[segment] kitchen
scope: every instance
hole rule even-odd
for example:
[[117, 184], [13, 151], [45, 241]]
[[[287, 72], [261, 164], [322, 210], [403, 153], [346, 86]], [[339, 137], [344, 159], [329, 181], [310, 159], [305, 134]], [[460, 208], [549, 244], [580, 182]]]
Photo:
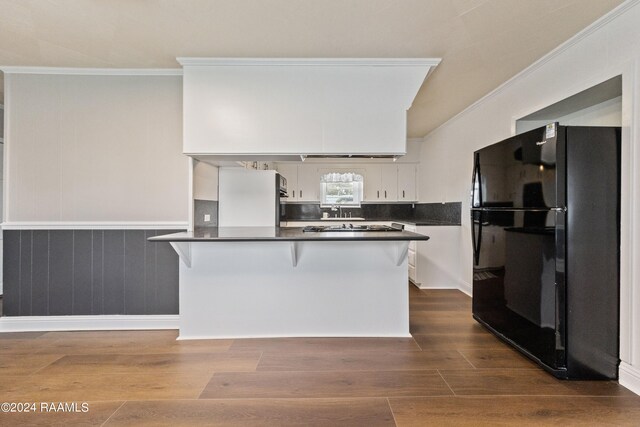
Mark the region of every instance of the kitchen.
[[[473, 281], [469, 195], [474, 151], [514, 135], [517, 121], [557, 103], [621, 75], [622, 170], [620, 288], [620, 383], [633, 390], [638, 351], [633, 322], [637, 307], [632, 252], [637, 211], [633, 205], [634, 134], [633, 91], [635, 51], [632, 43], [610, 43], [611, 37], [638, 37], [632, 28], [639, 11], [634, 1], [625, 4], [468, 110], [429, 132], [425, 138], [402, 140], [400, 147], [372, 140], [370, 145], [347, 147], [348, 153], [338, 152], [345, 143], [336, 139], [327, 155], [396, 155], [407, 150], [407, 159], [300, 159], [324, 149], [309, 133], [310, 150], [294, 144], [300, 139], [292, 129], [279, 153], [267, 153], [253, 146], [251, 159], [226, 158], [229, 162], [266, 163], [271, 170], [296, 170], [285, 209], [287, 222], [334, 223], [320, 218], [337, 214], [307, 193], [305, 181], [319, 182], [326, 174], [365, 171], [361, 210], [351, 209], [351, 216], [379, 221], [416, 224], [418, 234], [429, 236], [429, 240], [418, 241], [415, 251], [416, 280], [424, 288], [448, 287], [452, 290], [407, 288], [413, 338], [351, 339], [340, 344], [327, 338], [271, 341], [182, 340], [169, 344], [174, 352], [189, 352], [186, 358], [210, 367], [189, 368], [193, 375], [176, 376], [176, 381], [198, 382], [203, 399], [184, 404], [223, 412], [214, 399], [224, 396], [232, 412], [246, 408], [238, 398], [254, 398], [250, 409], [266, 415], [276, 402], [292, 413], [303, 405], [310, 414], [323, 414], [320, 401], [344, 415], [367, 414], [380, 422], [388, 419], [390, 409], [398, 424], [454, 406], [465, 412], [486, 403], [481, 394], [505, 394], [487, 386], [498, 373], [489, 369], [503, 364], [510, 378], [499, 385], [515, 395], [529, 381], [539, 381], [540, 395], [616, 395], [622, 416], [634, 414], [634, 398], [616, 383], [556, 383], [509, 351], [472, 320], [469, 295]], [[224, 166], [219, 159], [191, 159], [183, 153], [199, 156], [198, 147], [183, 148], [182, 133], [190, 130], [188, 87], [182, 87], [188, 73], [166, 70], [104, 75], [104, 71], [42, 70], [5, 67], [5, 256], [4, 305], [12, 298], [6, 272], [17, 271], [21, 300], [0, 320], [3, 330], [25, 335], [9, 339], [7, 349], [23, 355], [25, 348], [40, 349], [44, 371], [63, 373], [73, 360], [86, 358], [90, 339], [103, 353], [99, 369], [116, 374], [124, 383], [141, 365], [122, 365], [134, 349], [121, 347], [123, 342], [149, 349], [148, 360], [160, 360], [162, 330], [178, 328], [178, 287], [174, 287], [185, 265], [169, 245], [155, 244], [148, 238], [186, 229], [200, 221], [217, 221], [223, 202], [210, 190], [217, 188], [216, 179], [207, 173]], [[330, 384], [331, 380], [353, 382], [387, 378], [390, 384], [411, 384], [420, 378], [418, 397], [363, 389], [340, 401], [343, 390], [319, 391], [311, 383]], [[282, 388], [270, 395], [285, 401], [259, 403], [260, 393], [250, 394], [239, 385], [244, 381], [255, 381], [268, 389], [270, 381], [298, 381], [301, 401]], [[382, 170], [396, 170], [393, 202], [370, 199], [386, 189], [367, 185], [367, 176], [382, 176]], [[381, 372], [363, 372], [348, 366], [321, 375], [322, 363], [351, 355], [369, 367], [386, 366]], [[464, 395], [464, 377], [468, 383], [485, 378], [486, 383], [470, 393], [469, 406], [460, 407], [454, 396], [433, 407], [435, 397], [450, 394], [441, 385]], [[122, 417], [150, 405], [137, 401], [135, 392], [124, 393], [122, 410], [104, 403], [104, 411]], [[416, 200], [400, 200], [401, 183], [415, 169]], [[80, 353], [51, 361], [44, 357], [62, 349], [66, 339], [80, 346]], [[308, 366], [294, 375], [295, 351], [287, 356], [278, 352], [298, 345]], [[411, 357], [398, 371], [373, 354], [382, 351], [392, 358]], [[305, 249], [280, 253], [290, 269], [295, 257], [303, 268]], [[7, 396], [26, 396], [30, 386], [22, 381], [6, 390]], [[229, 350], [236, 363], [222, 366], [223, 354], [201, 352], [204, 348]], [[18, 269], [7, 267], [7, 248], [24, 258]], [[426, 360], [452, 346], [455, 350], [444, 363]], [[48, 301], [41, 301], [38, 277], [48, 277]], [[530, 401], [539, 408], [558, 408], [542, 397]], [[568, 60], [594, 64], [578, 70], [565, 66]], [[585, 109], [602, 109], [616, 102], [616, 96]], [[225, 124], [239, 124], [233, 111], [225, 111]], [[442, 61], [426, 79], [426, 88], [446, 63]], [[602, 59], [587, 48], [609, 46]], [[402, 274], [409, 278], [408, 247]], [[479, 367], [478, 372], [461, 369], [463, 362]], [[382, 404], [371, 396], [391, 396], [390, 402]], [[164, 395], [195, 399], [190, 392], [170, 394]], [[115, 330], [136, 328], [159, 331], [121, 332]], [[117, 401], [112, 394], [103, 391], [102, 400]], [[17, 250], [7, 238], [19, 235]], [[222, 383], [240, 386], [225, 393]], [[510, 397], [515, 412], [522, 399]], [[320, 351], [315, 363], [308, 350]], [[73, 391], [58, 394], [75, 400]], [[259, 140], [267, 141], [274, 136], [259, 134]], [[444, 376], [444, 383], [437, 382], [431, 375]], [[444, 225], [419, 225], [433, 220]], [[53, 330], [28, 340], [29, 335]], [[88, 276], [89, 289], [80, 286]], [[277, 375], [278, 362], [286, 372]], [[282, 124], [275, 113], [272, 124]], [[62, 332], [81, 328], [87, 332]], [[207, 378], [201, 383], [194, 373]], [[99, 372], [84, 368], [87, 375]], [[73, 127], [64, 118], [73, 117]]]

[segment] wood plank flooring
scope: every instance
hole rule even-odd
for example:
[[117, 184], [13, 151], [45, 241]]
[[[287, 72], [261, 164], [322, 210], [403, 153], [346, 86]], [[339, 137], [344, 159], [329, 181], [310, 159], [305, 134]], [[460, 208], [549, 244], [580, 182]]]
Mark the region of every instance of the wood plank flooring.
[[88, 413], [0, 413], [0, 425], [122, 425], [311, 426], [538, 425], [639, 425], [640, 398], [614, 382], [558, 381], [484, 330], [471, 317], [471, 298], [456, 290], [420, 290], [410, 285], [411, 338], [352, 339], [306, 338], [176, 341], [177, 331], [137, 331], [0, 333], [0, 402], [88, 402]]

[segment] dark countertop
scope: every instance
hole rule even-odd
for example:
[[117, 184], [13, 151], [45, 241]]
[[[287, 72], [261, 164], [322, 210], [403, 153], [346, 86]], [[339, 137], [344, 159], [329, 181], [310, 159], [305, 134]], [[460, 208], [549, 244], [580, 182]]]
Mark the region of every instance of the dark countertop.
[[[419, 226], [459, 226], [462, 224], [456, 223], [444, 222], [440, 221], [418, 220], [420, 221], [412, 220], [386, 219], [366, 219], [362, 220], [353, 220], [354, 225], [360, 222], [394, 222], [414, 225]], [[291, 219], [285, 220], [288, 222], [330, 222], [345, 222], [349, 223], [352, 218], [331, 218], [327, 219]]]
[[197, 228], [192, 232], [182, 232], [152, 237], [147, 240], [152, 241], [177, 242], [207, 242], [270, 241], [397, 241], [428, 240], [429, 237], [421, 234], [405, 231], [371, 231], [303, 232], [303, 227], [210, 227], [206, 228]]

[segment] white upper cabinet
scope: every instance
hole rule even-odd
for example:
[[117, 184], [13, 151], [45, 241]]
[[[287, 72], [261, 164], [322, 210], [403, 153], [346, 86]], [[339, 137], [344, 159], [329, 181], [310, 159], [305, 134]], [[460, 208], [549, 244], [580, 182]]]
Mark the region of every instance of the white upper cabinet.
[[364, 175], [364, 193], [363, 202], [417, 202], [416, 179], [417, 164], [402, 163], [387, 164], [379, 163], [350, 165], [344, 164], [290, 163], [276, 163], [276, 169], [287, 179], [288, 189], [288, 202], [320, 202], [320, 182], [321, 174], [329, 171], [354, 172]]
[[178, 58], [183, 67], [184, 153], [192, 155], [264, 155], [337, 154], [404, 154], [406, 150], [406, 113], [431, 67], [439, 63], [436, 59], [228, 59]]
[[317, 165], [311, 164], [279, 163], [276, 168], [279, 173], [287, 179], [287, 189], [288, 197], [286, 201], [315, 202], [320, 201], [320, 176]]
[[398, 172], [396, 164], [370, 164], [366, 166], [366, 171], [364, 185], [364, 201], [374, 201], [389, 202], [398, 200], [397, 192], [398, 188]]
[[280, 163], [276, 165], [276, 169], [280, 175], [282, 175], [287, 181], [287, 191], [288, 197], [285, 201], [299, 201], [298, 184], [298, 165], [293, 163]]
[[380, 200], [381, 176], [381, 165], [377, 164], [370, 164], [366, 166], [364, 180], [364, 201], [376, 201]]
[[398, 168], [396, 164], [389, 165], [381, 165], [381, 191], [379, 200], [384, 201], [398, 201]]
[[320, 201], [320, 174], [317, 165], [311, 164], [302, 164], [298, 166], [298, 201], [315, 202]]
[[415, 164], [398, 164], [398, 172], [397, 176], [398, 188], [398, 192], [397, 196], [399, 201], [417, 201], [417, 189], [416, 180], [417, 172]]

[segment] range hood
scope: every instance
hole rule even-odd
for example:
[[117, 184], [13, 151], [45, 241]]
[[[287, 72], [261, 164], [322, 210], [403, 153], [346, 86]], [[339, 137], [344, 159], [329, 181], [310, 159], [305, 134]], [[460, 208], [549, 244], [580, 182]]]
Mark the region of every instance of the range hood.
[[301, 156], [308, 158], [391, 158], [406, 154], [406, 113], [429, 72], [439, 63], [440, 59], [259, 59], [237, 58], [177, 58], [183, 67], [184, 153], [196, 157], [263, 160], [300, 160]]

